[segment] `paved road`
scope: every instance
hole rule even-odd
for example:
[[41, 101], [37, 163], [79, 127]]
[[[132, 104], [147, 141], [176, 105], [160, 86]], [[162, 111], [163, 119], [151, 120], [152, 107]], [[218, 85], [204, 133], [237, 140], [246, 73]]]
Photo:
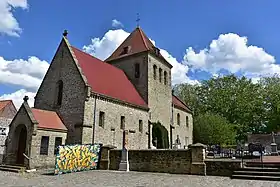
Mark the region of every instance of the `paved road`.
[[91, 187], [96, 186], [100, 187], [104, 186], [109, 187], [280, 187], [280, 182], [255, 181], [237, 180], [232, 180], [226, 177], [199, 176], [185, 175], [176, 175], [157, 173], [127, 172], [109, 171], [91, 171], [67, 174], [59, 176], [43, 175], [33, 173], [31, 174], [22, 174], [3, 172], [0, 171], [0, 186], [6, 187], [11, 186], [17, 187], [28, 186], [28, 187], [35, 186], [42, 186], [46, 187], [50, 186], [55, 187], [81, 186], [86, 187]]

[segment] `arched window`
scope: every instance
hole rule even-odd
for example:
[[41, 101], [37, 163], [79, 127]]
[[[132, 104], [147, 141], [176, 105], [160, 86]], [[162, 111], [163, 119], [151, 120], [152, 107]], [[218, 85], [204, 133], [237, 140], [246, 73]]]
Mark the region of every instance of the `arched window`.
[[157, 66], [155, 65], [153, 65], [153, 72], [154, 80], [158, 79], [157, 78]]
[[167, 82], [167, 73], [168, 72], [164, 71], [164, 83], [166, 86]]
[[162, 82], [162, 70], [163, 69], [159, 68], [159, 82]]
[[180, 115], [181, 114], [177, 113], [177, 125], [180, 125]]
[[189, 118], [190, 117], [186, 116], [186, 125], [188, 128], [189, 124]]
[[139, 78], [140, 76], [140, 65], [141, 64], [137, 63], [135, 65], [135, 78]]
[[63, 89], [63, 81], [61, 80], [60, 79], [57, 83], [57, 104], [59, 107], [62, 103]]

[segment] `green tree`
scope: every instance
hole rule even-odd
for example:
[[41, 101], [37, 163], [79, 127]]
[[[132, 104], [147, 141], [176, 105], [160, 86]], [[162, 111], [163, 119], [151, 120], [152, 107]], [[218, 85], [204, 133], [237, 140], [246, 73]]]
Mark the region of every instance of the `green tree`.
[[234, 125], [230, 124], [225, 118], [218, 115], [216, 114], [207, 113], [203, 114], [197, 115], [194, 121], [194, 127], [193, 131], [194, 137], [194, 142], [197, 142], [202, 143], [208, 145], [220, 144], [221, 145], [231, 145], [235, 144], [235, 139], [236, 133], [234, 129]]
[[263, 87], [259, 84], [254, 84], [251, 80], [244, 77], [239, 78], [234, 75], [230, 75], [222, 77], [214, 78], [201, 82], [201, 85], [192, 86], [188, 85], [177, 85], [175, 89], [179, 96], [191, 104], [195, 113], [194, 119], [198, 115], [207, 113], [208, 112], [224, 117], [229, 123], [234, 125], [234, 128], [236, 128], [237, 134], [236, 138], [239, 140], [243, 140], [246, 139], [246, 135], [248, 132], [255, 133], [262, 132], [264, 127], [265, 119], [265, 107], [264, 102]]
[[276, 76], [270, 77], [265, 77], [260, 80], [260, 84], [263, 88], [263, 95], [265, 107], [265, 131], [266, 133], [270, 133], [273, 131], [279, 131], [280, 127], [280, 77], [275, 75]]
[[198, 99], [197, 94], [196, 92], [199, 85], [193, 85], [186, 83], [184, 84], [179, 84], [175, 85], [173, 89], [174, 89], [175, 95], [177, 95], [191, 108], [194, 113], [195, 114], [199, 113], [199, 108], [197, 100]]

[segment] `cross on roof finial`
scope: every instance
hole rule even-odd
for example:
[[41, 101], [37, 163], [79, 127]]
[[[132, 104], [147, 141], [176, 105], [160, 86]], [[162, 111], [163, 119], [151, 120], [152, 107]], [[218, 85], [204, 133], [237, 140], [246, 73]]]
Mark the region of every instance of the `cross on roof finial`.
[[27, 102], [29, 99], [29, 97], [28, 96], [24, 96], [23, 100], [25, 101], [23, 102]]
[[136, 21], [137, 23], [137, 27], [139, 27], [140, 18], [139, 13], [137, 13], [137, 17]]
[[67, 37], [68, 33], [68, 31], [66, 30], [64, 30], [63, 35], [65, 37]]

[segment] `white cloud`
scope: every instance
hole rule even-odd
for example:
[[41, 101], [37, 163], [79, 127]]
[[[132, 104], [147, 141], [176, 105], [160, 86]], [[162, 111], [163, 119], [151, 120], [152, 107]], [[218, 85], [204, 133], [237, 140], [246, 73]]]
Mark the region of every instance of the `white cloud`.
[[113, 19], [112, 22], [112, 27], [118, 28], [123, 27], [123, 24], [119, 21], [115, 19]]
[[196, 53], [191, 47], [187, 49], [184, 58], [184, 64], [190, 65], [192, 69], [197, 69], [206, 71], [215, 74], [224, 69], [232, 73], [241, 73], [246, 76], [250, 78], [254, 78], [260, 76], [266, 76], [270, 74], [279, 73], [280, 71], [280, 66], [274, 62], [276, 62], [274, 57], [266, 52], [265, 50], [259, 47], [250, 45], [248, 46], [246, 37], [242, 37], [236, 34], [230, 33], [226, 34], [221, 34], [217, 39], [212, 41], [209, 47], [202, 50]]
[[0, 33], [6, 34], [10, 36], [17, 36], [17, 38], [22, 31], [22, 30], [19, 26], [19, 24], [13, 14], [13, 9], [18, 8], [27, 9], [28, 7], [27, 0], [0, 0]]
[[[91, 44], [88, 45], [83, 47], [83, 50], [88, 53], [102, 60], [104, 60], [109, 57], [116, 48], [128, 37], [130, 33], [127, 32], [122, 29], [119, 29], [115, 30], [110, 30], [106, 32], [102, 39], [98, 38], [95, 38], [91, 40]], [[160, 49], [161, 54], [162, 54], [167, 61], [173, 66], [172, 71], [172, 84], [184, 83], [189, 82], [187, 83], [194, 84], [199, 82], [196, 80], [191, 80], [187, 75], [189, 69], [187, 65], [185, 64], [179, 63], [176, 58], [175, 58], [171, 55], [165, 50], [164, 49]], [[154, 42], [151, 38], [152, 43], [155, 45], [155, 40]]]
[[15, 105], [18, 110], [19, 108], [23, 102], [23, 100], [24, 96], [28, 96], [29, 98], [28, 103], [30, 107], [33, 107], [34, 105], [34, 98], [36, 94], [35, 92], [29, 92], [24, 89], [21, 89], [13, 93], [9, 94], [5, 94], [1, 96], [0, 95], [0, 100], [5, 100], [9, 99], [13, 100], [13, 102]]
[[88, 45], [83, 47], [83, 50], [92, 55], [102, 60], [104, 60], [109, 57], [114, 50], [123, 42], [126, 37], [128, 37], [129, 33], [121, 29], [117, 29], [119, 30], [110, 30], [101, 38], [103, 39], [97, 38], [91, 39], [91, 44]]
[[28, 58], [27, 60], [20, 59], [16, 59], [11, 61], [6, 60], [2, 57], [0, 55], [0, 84], [9, 84], [22, 87], [29, 90], [33, 90], [33, 91], [37, 90], [41, 83], [42, 79], [44, 76], [49, 66], [49, 65], [46, 61], [42, 61], [36, 57], [33, 56]]
[[199, 84], [199, 81], [195, 80], [191, 80], [187, 75], [187, 74], [189, 70], [188, 66], [178, 62], [176, 58], [175, 58], [166, 51], [167, 50], [161, 49], [160, 52], [162, 55], [173, 67], [171, 70], [172, 79], [172, 83], [173, 85], [183, 83], [195, 84]]
[[14, 93], [10, 93], [0, 96], [0, 100], [7, 99], [12, 99], [16, 107], [19, 108], [23, 101], [23, 97], [26, 95], [30, 97], [28, 103], [32, 108], [34, 104], [34, 98], [37, 90], [40, 85], [45, 74], [49, 66], [49, 64], [45, 61], [43, 61], [33, 56], [30, 57], [26, 60], [21, 59], [17, 59], [10, 61], [6, 60], [0, 56], [0, 84], [6, 84], [23, 87], [23, 89], [18, 90]]

